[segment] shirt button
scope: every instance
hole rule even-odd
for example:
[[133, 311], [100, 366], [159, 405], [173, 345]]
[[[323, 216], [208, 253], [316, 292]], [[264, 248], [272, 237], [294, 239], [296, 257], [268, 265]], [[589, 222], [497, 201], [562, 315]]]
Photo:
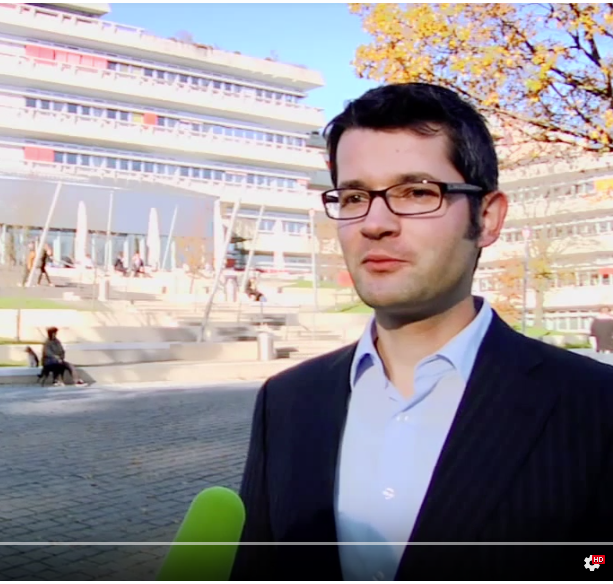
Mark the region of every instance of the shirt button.
[[382, 491], [382, 493], [385, 499], [389, 500], [395, 497], [395, 492], [393, 488], [388, 487]]

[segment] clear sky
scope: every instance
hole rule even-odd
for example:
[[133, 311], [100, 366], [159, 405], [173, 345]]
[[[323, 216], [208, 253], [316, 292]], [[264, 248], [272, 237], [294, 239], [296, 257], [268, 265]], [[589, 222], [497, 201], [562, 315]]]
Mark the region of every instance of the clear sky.
[[345, 100], [354, 98], [376, 84], [365, 80], [358, 79], [351, 64], [358, 46], [368, 41], [368, 36], [362, 31], [360, 18], [349, 13], [347, 4], [169, 4], [125, 4], [111, 3], [111, 12], [106, 19], [143, 28], [163, 37], [175, 36], [180, 30], [190, 32], [196, 41], [229, 50], [264, 58], [275, 54], [281, 61], [303, 65], [323, 73], [326, 87], [312, 91], [307, 103], [324, 109], [328, 121], [341, 110]]

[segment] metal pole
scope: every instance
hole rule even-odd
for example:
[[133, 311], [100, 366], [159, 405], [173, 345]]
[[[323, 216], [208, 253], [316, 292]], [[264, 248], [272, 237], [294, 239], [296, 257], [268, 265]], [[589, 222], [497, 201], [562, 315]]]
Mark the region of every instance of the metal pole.
[[317, 250], [316, 250], [315, 227], [315, 220], [314, 222], [315, 213], [314, 209], [310, 209], [309, 213], [310, 221], [311, 252], [313, 296], [313, 317], [312, 336], [315, 337], [316, 327], [316, 316], [318, 312], [318, 280], [316, 260]]
[[522, 334], [526, 334], [527, 324], [527, 288], [528, 280], [529, 258], [529, 230], [525, 227], [523, 231], [525, 245], [524, 250], [523, 282], [522, 301], [522, 315], [521, 330]]
[[31, 287], [36, 269], [40, 262], [42, 257], [42, 254], [50, 226], [62, 187], [62, 182], [58, 182], [56, 187], [43, 230], [38, 243], [34, 262], [26, 283], [26, 287]]
[[169, 232], [166, 246], [163, 258], [161, 269], [165, 270], [170, 250], [172, 239], [173, 238], [178, 209], [178, 205], [176, 205], [174, 209]]
[[240, 198], [235, 203], [224, 242], [222, 258], [217, 267], [214, 280], [206, 305], [198, 337], [198, 342], [203, 342], [206, 329], [214, 301], [214, 297], [218, 288], [225, 265], [225, 261], [230, 243], [232, 238], [234, 228], [240, 206]]
[[255, 232], [254, 238], [252, 240], [251, 247], [245, 267], [245, 270], [242, 278], [240, 291], [244, 291], [247, 281], [248, 275], [250, 270], [254, 255], [257, 241], [259, 237], [259, 234], [265, 208], [265, 206], [261, 205], [257, 219], [256, 223]]
[[105, 260], [104, 264], [107, 270], [110, 270], [112, 261], [111, 254], [111, 237], [112, 217], [114, 205], [114, 190], [110, 191], [106, 233], [105, 250]]
[[249, 252], [239, 290], [239, 298], [237, 314], [237, 322], [239, 322], [241, 317], [242, 297], [241, 293], [244, 293], [252, 263], [259, 235], [261, 223], [265, 209], [265, 205], [261, 205], [258, 216], [256, 221], [255, 232], [254, 236], [251, 241], [251, 248]]

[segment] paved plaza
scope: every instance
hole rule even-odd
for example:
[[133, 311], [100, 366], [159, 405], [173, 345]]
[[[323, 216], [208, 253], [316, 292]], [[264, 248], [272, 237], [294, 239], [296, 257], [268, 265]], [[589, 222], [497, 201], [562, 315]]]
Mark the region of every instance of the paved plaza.
[[[193, 497], [204, 488], [217, 485], [238, 489], [249, 437], [252, 410], [258, 384], [250, 384], [174, 389], [161, 385], [144, 387], [86, 388], [0, 388], [0, 434], [2, 441], [0, 481], [0, 541], [7, 542], [171, 542]], [[1, 545], [0, 550], [0, 580], [24, 579], [65, 580], [87, 579], [126, 580], [153, 579], [168, 548], [164, 546], [97, 546]]]

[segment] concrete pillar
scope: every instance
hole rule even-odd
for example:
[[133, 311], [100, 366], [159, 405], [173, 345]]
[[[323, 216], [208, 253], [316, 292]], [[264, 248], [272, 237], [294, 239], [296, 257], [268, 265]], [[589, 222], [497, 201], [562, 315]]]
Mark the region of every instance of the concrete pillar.
[[2, 225], [0, 232], [0, 265], [7, 265], [7, 244], [8, 234], [6, 225]]

